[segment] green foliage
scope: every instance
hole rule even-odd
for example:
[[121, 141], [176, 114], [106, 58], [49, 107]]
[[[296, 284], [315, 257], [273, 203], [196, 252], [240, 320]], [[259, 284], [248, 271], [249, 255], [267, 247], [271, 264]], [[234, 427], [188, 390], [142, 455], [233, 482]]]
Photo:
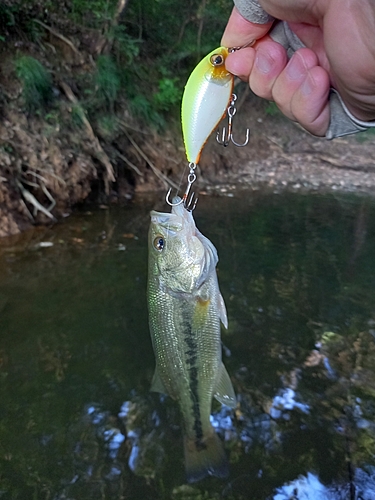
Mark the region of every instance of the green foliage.
[[174, 106], [180, 102], [181, 98], [181, 89], [178, 85], [178, 78], [170, 78], [164, 77], [159, 82], [159, 88], [158, 92], [154, 94], [154, 102], [157, 110], [164, 111], [168, 111]]
[[97, 121], [97, 127], [99, 132], [102, 137], [106, 137], [109, 140], [115, 136], [119, 129], [119, 124], [118, 120], [114, 114], [104, 115], [99, 117]]
[[25, 0], [24, 2], [14, 3], [10, 3], [0, 2], [0, 26], [1, 30], [0, 37], [0, 41], [5, 41], [12, 37], [19, 37], [21, 33], [23, 39], [27, 38], [28, 41], [36, 42], [40, 39], [41, 29], [34, 21], [35, 15], [35, 10], [41, 6], [37, 7], [37, 3], [30, 0]]
[[[182, 3], [177, 0], [134, 0], [127, 2], [122, 13], [118, 12], [118, 0], [67, 0], [61, 4], [46, 0], [44, 7], [48, 15], [67, 17], [73, 25], [83, 26], [94, 42], [99, 35], [99, 41], [104, 41], [101, 54], [96, 61], [96, 73], [86, 74], [81, 88], [86, 97], [82, 102], [89, 115], [98, 122], [97, 116], [114, 114], [116, 109], [123, 108], [123, 98], [139, 119], [158, 127], [164, 126], [168, 115], [168, 122], [177, 120], [184, 83], [199, 60], [220, 43], [220, 39], [231, 9], [231, 3], [226, 0], [192, 0]], [[35, 110], [48, 103], [51, 96], [51, 78], [47, 71], [34, 59], [20, 59], [17, 63], [17, 74], [23, 84], [26, 107]], [[40, 18], [41, 10], [40, 3], [35, 0], [18, 1], [11, 6], [0, 7], [0, 17], [3, 25], [12, 26], [12, 30], [28, 27], [27, 38], [36, 42], [45, 31], [32, 20]], [[0, 37], [7, 37], [7, 30]]]
[[105, 22], [110, 21], [117, 4], [117, 0], [71, 0], [71, 9], [73, 19], [81, 24], [95, 28], [100, 27]]
[[17, 76], [21, 82], [23, 87], [23, 95], [26, 107], [30, 112], [34, 112], [38, 110], [43, 109], [48, 105], [52, 98], [52, 79], [50, 74], [39, 61], [30, 56], [21, 56], [15, 61], [16, 72]]
[[145, 95], [139, 94], [129, 101], [129, 105], [131, 113], [136, 117], [147, 124], [157, 128], [163, 127], [165, 124], [165, 120], [163, 116], [155, 110], [152, 99], [148, 99]]
[[97, 64], [97, 69], [95, 77], [96, 91], [95, 96], [99, 104], [103, 106], [109, 110], [113, 111], [114, 107], [121, 84], [119, 73], [116, 64], [110, 56], [103, 56], [98, 57]]
[[[141, 119], [158, 127], [165, 125], [167, 112], [169, 123], [180, 116], [178, 110], [184, 85], [190, 73], [201, 58], [218, 45], [232, 6], [227, 0], [192, 0], [182, 3], [177, 0], [134, 0], [127, 2], [122, 13], [118, 12], [118, 0], [65, 0], [62, 4], [46, 0], [42, 5], [36, 0], [18, 0], [5, 4], [0, 1], [0, 23], [7, 28], [0, 35], [0, 40], [8, 37], [8, 32], [15, 33], [20, 29], [27, 34], [28, 41], [40, 41], [45, 32], [34, 20], [40, 19], [49, 24], [45, 17], [51, 14], [57, 18], [68, 19], [78, 33], [82, 25], [95, 43], [96, 37], [105, 38], [102, 51], [96, 62], [97, 68], [93, 75], [86, 73], [81, 89], [86, 98], [81, 102], [93, 120], [102, 115], [114, 114], [116, 108], [124, 105], [118, 101], [125, 98], [128, 105]], [[20, 58], [16, 65], [18, 76], [23, 83], [25, 104], [31, 111], [46, 105], [51, 97], [51, 79], [49, 73], [33, 58]], [[79, 113], [75, 119], [79, 124]]]
[[[14, 8], [8, 5], [3, 4], [5, 3], [0, 3], [0, 24], [2, 31], [4, 31], [9, 27], [10, 27], [14, 26], [16, 22], [15, 19], [14, 12]], [[5, 38], [2, 34], [1, 39], [5, 41]]]
[[78, 128], [82, 128], [84, 121], [83, 122], [84, 111], [81, 105], [80, 104], [76, 104], [72, 106], [71, 111], [71, 121], [73, 125], [74, 126]]
[[269, 102], [265, 110], [266, 114], [273, 116], [279, 115], [281, 113], [275, 102]]
[[111, 26], [106, 34], [107, 40], [113, 44], [113, 52], [117, 61], [123, 64], [125, 63], [126, 66], [133, 64], [135, 60], [139, 55], [140, 51], [140, 45], [142, 41], [131, 36], [124, 25], [114, 25], [116, 26]]
[[129, 7], [129, 15], [137, 22], [141, 24], [143, 38], [147, 40], [147, 52], [167, 63], [177, 63], [181, 68], [181, 63], [187, 62], [193, 66], [208, 52], [219, 45], [221, 36], [232, 7], [231, 2], [220, 0], [214, 0], [203, 2], [199, 0], [192, 0], [188, 2], [178, 2], [174, 0], [159, 0], [152, 2], [145, 0], [135, 0]]
[[375, 128], [370, 128], [358, 134], [356, 134], [356, 138], [357, 142], [362, 143], [374, 140], [375, 136]]

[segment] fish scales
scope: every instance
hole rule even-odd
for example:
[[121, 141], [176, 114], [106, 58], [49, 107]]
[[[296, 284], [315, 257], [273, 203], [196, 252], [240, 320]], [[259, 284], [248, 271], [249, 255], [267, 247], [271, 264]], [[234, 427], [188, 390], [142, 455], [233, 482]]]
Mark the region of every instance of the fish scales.
[[210, 423], [212, 396], [232, 407], [236, 405], [234, 392], [228, 375], [221, 361], [220, 319], [226, 325], [227, 321], [224, 302], [219, 290], [216, 272], [217, 252], [213, 244], [198, 231], [191, 213], [181, 205], [173, 208], [170, 214], [152, 211], [149, 235], [149, 266], [148, 289], [149, 324], [156, 361], [156, 369], [151, 389], [169, 394], [179, 405], [183, 421], [186, 471], [189, 481], [195, 481], [209, 474], [221, 477], [227, 474], [226, 458], [220, 441]]

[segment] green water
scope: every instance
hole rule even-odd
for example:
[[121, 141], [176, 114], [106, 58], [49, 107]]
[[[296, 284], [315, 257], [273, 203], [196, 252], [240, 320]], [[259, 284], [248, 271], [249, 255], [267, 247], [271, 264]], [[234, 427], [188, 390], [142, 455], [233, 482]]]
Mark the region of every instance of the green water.
[[[375, 499], [375, 200], [369, 197], [318, 195], [236, 193], [234, 197], [202, 197], [194, 214], [199, 228], [216, 245], [219, 254], [218, 279], [228, 309], [229, 329], [223, 332], [224, 360], [240, 402], [235, 412], [213, 403], [213, 422], [224, 441], [230, 464], [230, 475], [226, 481], [210, 478], [193, 485], [185, 485], [182, 443], [179, 414], [172, 400], [148, 392], [155, 364], [148, 329], [146, 300], [148, 211], [165, 207], [160, 199], [142, 198], [126, 206], [80, 213], [49, 229], [40, 229], [19, 238], [0, 243], [0, 499], [42, 500], [151, 499], [247, 499], [252, 500]], [[45, 248], [40, 242], [54, 243]]]

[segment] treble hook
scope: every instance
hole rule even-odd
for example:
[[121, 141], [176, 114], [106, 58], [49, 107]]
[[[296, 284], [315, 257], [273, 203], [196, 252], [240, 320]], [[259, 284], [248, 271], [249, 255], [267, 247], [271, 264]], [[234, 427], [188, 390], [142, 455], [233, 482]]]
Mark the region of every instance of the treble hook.
[[250, 131], [247, 127], [245, 142], [242, 144], [237, 143], [233, 138], [232, 131], [232, 122], [237, 110], [235, 106], [235, 102], [237, 99], [237, 95], [232, 93], [232, 99], [229, 105], [227, 110], [228, 118], [228, 130], [227, 134], [224, 126], [222, 132], [220, 140], [220, 132], [218, 129], [216, 138], [217, 142], [225, 147], [229, 146], [229, 142], [232, 142], [235, 146], [239, 147], [243, 147], [248, 144]]
[[194, 197], [195, 193], [192, 193], [188, 199], [189, 194], [192, 184], [195, 182], [196, 178], [195, 170], [197, 166], [195, 163], [191, 162], [189, 165], [190, 171], [188, 175], [188, 183], [185, 192], [179, 202], [171, 202], [169, 199], [171, 191], [170, 187], [167, 193], [166, 198], [166, 203], [173, 207], [182, 204], [184, 205], [184, 208], [190, 212], [194, 210], [197, 204], [198, 198]]

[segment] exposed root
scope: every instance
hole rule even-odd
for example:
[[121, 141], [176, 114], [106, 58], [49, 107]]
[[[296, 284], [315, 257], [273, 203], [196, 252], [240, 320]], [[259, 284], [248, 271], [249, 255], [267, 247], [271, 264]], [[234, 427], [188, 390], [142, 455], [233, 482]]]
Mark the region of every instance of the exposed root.
[[149, 166], [153, 172], [163, 183], [164, 188], [168, 188], [168, 186], [172, 187], [178, 190], [179, 188], [176, 184], [160, 171], [151, 161], [148, 157], [142, 150], [131, 136], [123, 126], [122, 129], [125, 134], [133, 146], [139, 154], [146, 162]]
[[37, 19], [32, 20], [41, 26], [48, 31], [55, 37], [59, 39], [69, 46], [69, 47], [78, 57], [79, 63], [83, 63], [83, 57], [82, 55], [70, 40], [52, 28], [41, 21]]
[[83, 110], [79, 105], [79, 103], [69, 85], [62, 81], [58, 82], [69, 100], [77, 106], [77, 111], [79, 114], [80, 118], [85, 126], [87, 134], [92, 144], [93, 149], [93, 153], [99, 162], [104, 166], [106, 170], [105, 187], [105, 191], [108, 196], [109, 192], [109, 182], [115, 182], [115, 177], [113, 168], [111, 163], [107, 155], [103, 149], [88, 120]]
[[[22, 184], [18, 179], [16, 179], [16, 183], [25, 201], [29, 203], [34, 206], [34, 217], [36, 216], [38, 211], [42, 212], [44, 214], [48, 217], [53, 220], [56, 220], [49, 210], [44, 207]], [[52, 209], [55, 204], [55, 201], [54, 203], [51, 209]], [[49, 196], [51, 196], [50, 193]]]
[[141, 177], [144, 177], [143, 173], [138, 169], [138, 167], [127, 158], [123, 155], [117, 151], [116, 152], [117, 156], [122, 160], [131, 168]]

